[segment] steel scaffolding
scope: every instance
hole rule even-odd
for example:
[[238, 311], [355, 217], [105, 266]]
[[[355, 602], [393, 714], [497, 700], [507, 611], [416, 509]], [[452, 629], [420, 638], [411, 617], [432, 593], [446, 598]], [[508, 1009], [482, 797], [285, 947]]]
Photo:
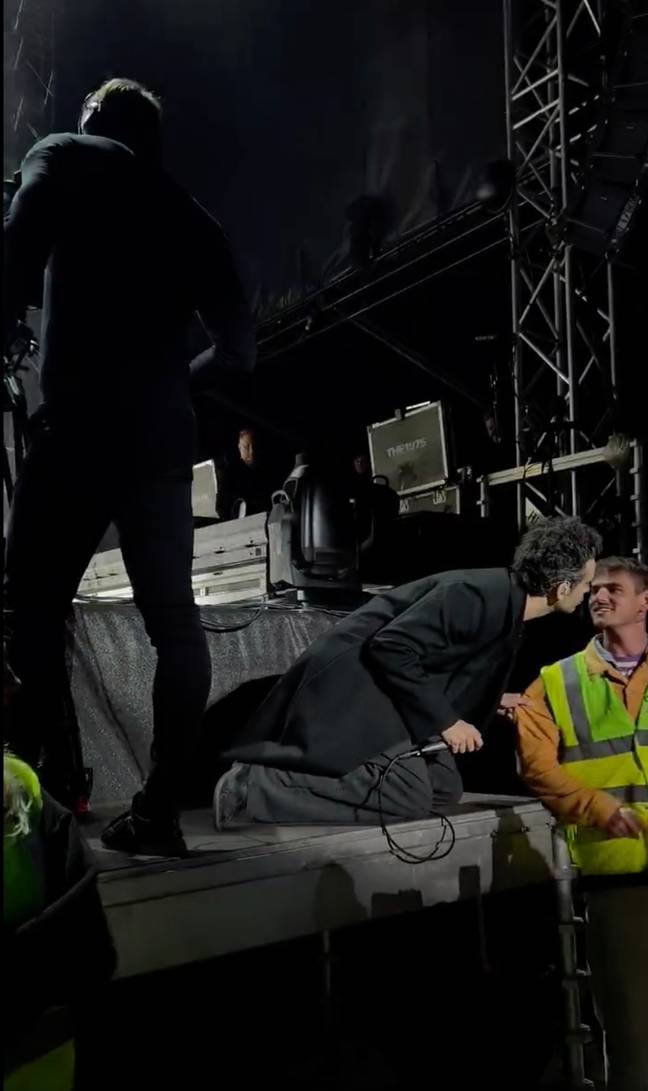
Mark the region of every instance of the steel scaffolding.
[[5, 120], [4, 175], [8, 178], [16, 171], [29, 148], [52, 129], [55, 88], [55, 32], [56, 0], [7, 0], [4, 13], [4, 62]]
[[[507, 154], [515, 165], [517, 185], [508, 213], [511, 267], [515, 467], [483, 479], [482, 506], [486, 505], [491, 486], [515, 480], [518, 521], [523, 526], [530, 503], [541, 503], [555, 510], [588, 516], [605, 495], [641, 494], [641, 482], [610, 463], [606, 442], [617, 426], [615, 299], [614, 267], [611, 261], [579, 253], [567, 240], [566, 223], [571, 203], [581, 184], [585, 147], [594, 129], [604, 81], [602, 49], [603, 2], [597, 0], [504, 0]], [[632, 528], [630, 547], [637, 554], [643, 549], [641, 524]], [[642, 517], [638, 500], [633, 509], [637, 521]], [[636, 449], [634, 467], [641, 463], [641, 451]]]

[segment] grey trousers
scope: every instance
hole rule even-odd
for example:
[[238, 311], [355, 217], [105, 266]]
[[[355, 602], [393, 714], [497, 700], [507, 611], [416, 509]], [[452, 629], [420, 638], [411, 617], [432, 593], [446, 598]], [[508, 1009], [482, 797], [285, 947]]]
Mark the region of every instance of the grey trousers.
[[[245, 819], [252, 822], [309, 825], [379, 825], [378, 783], [381, 772], [395, 755], [411, 748], [411, 742], [394, 747], [340, 778], [336, 778], [283, 771], [258, 765], [248, 766], [248, 791]], [[459, 801], [462, 791], [461, 780], [452, 755], [447, 751], [425, 758], [415, 757], [394, 764], [383, 782], [381, 794], [382, 811], [386, 822], [405, 821], [426, 818], [435, 809]]]
[[587, 942], [592, 985], [598, 1014], [604, 1029], [608, 1070], [608, 1091], [648, 1091], [648, 885], [595, 890], [588, 894], [588, 917]]

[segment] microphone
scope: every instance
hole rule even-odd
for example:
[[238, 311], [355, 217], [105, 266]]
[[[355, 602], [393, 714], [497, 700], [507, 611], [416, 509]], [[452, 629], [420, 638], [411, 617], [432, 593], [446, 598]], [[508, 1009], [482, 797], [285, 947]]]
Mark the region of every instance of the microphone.
[[413, 748], [400, 755], [401, 758], [410, 758], [439, 752], [448, 749], [447, 745], [443, 740], [439, 740], [417, 747]]

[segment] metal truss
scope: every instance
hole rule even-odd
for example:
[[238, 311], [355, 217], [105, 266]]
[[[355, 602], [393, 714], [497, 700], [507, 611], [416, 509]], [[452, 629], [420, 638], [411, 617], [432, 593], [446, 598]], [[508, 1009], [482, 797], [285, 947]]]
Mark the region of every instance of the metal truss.
[[[515, 429], [515, 466], [519, 470], [536, 463], [550, 471], [554, 461], [569, 456], [565, 469], [553, 482], [561, 495], [551, 497], [554, 509], [587, 516], [605, 494], [623, 490], [622, 475], [602, 458], [594, 460], [599, 467], [589, 490], [583, 466], [593, 464], [587, 453], [602, 449], [616, 426], [616, 344], [613, 264], [609, 261], [580, 253], [567, 241], [566, 224], [571, 202], [582, 186], [582, 168], [588, 139], [596, 127], [595, 115], [603, 84], [602, 43], [603, 9], [602, 0], [504, 0], [507, 147], [516, 169], [516, 193], [509, 209], [513, 343], [513, 374]], [[550, 499], [541, 481], [531, 487], [523, 471], [508, 480], [517, 480], [518, 522], [524, 524], [529, 501]]]
[[5, 177], [9, 177], [18, 169], [25, 154], [36, 141], [46, 135], [52, 129], [55, 88], [55, 30], [56, 0], [7, 0], [4, 13], [4, 48], [5, 134], [4, 167]]

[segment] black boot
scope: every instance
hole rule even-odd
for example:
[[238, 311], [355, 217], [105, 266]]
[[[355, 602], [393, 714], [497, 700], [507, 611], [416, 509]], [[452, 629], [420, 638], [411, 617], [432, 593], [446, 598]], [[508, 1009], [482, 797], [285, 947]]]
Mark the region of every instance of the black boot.
[[147, 808], [145, 798], [142, 793], [137, 793], [134, 798], [130, 810], [115, 819], [106, 827], [101, 836], [102, 843], [109, 849], [133, 855], [176, 857], [184, 858], [189, 854], [176, 815], [157, 813]]

